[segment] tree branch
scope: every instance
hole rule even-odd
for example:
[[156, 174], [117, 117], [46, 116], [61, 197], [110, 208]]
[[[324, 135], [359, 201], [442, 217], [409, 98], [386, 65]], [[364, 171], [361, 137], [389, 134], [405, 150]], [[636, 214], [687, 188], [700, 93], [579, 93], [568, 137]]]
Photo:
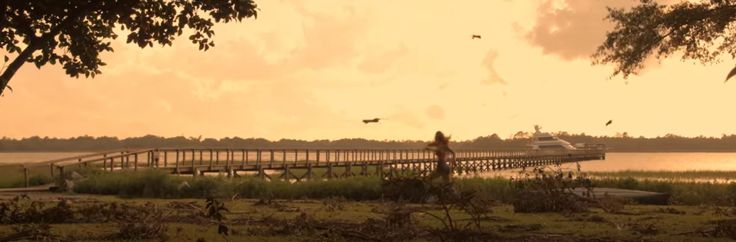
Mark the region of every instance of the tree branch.
[[88, 11], [92, 9], [93, 3], [90, 3], [78, 8], [73, 12], [71, 13], [57, 25], [50, 29], [50, 31], [39, 37], [33, 35], [26, 37], [30, 39], [29, 44], [10, 64], [7, 69], [5, 69], [0, 77], [0, 95], [2, 95], [10, 80], [24, 63], [30, 58], [34, 52], [40, 48], [42, 44], [52, 39], [57, 35], [61, 33], [62, 30], [69, 27]]

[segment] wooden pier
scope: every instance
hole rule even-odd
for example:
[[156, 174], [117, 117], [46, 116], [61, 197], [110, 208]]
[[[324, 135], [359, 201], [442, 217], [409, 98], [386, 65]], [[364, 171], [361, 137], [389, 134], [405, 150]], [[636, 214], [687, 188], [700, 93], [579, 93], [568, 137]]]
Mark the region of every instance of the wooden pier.
[[[361, 175], [377, 175], [383, 177], [411, 174], [427, 175], [436, 168], [436, 160], [433, 153], [427, 150], [344, 150], [292, 149], [245, 149], [161, 148], [135, 150], [127, 149], [104, 152], [53, 160], [44, 162], [24, 165], [23, 170], [27, 187], [29, 169], [47, 168], [50, 176], [56, 178], [60, 175], [77, 168], [89, 168], [112, 172], [127, 170], [137, 171], [155, 169], [168, 171], [172, 174], [186, 174], [197, 176], [213, 172], [235, 176], [247, 173], [263, 178], [291, 180], [328, 179]], [[458, 174], [483, 172], [593, 160], [605, 159], [605, 148], [595, 148], [582, 150], [550, 152], [478, 150], [460, 150], [456, 151], [454, 172]]]

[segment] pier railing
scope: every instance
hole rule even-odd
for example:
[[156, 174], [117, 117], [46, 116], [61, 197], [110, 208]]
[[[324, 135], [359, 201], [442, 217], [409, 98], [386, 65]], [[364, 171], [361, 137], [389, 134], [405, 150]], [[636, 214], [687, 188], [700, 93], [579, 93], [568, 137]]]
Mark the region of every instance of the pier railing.
[[[314, 175], [312, 168], [325, 168], [323, 176], [328, 178], [353, 175], [351, 168], [356, 166], [360, 168], [359, 174], [393, 175], [408, 172], [427, 173], [434, 169], [435, 157], [431, 150], [389, 150], [367, 149], [241, 149], [219, 148], [158, 148], [156, 149], [123, 149], [71, 157], [24, 165], [23, 170], [27, 186], [29, 169], [36, 169], [47, 167], [51, 177], [58, 177], [75, 168], [89, 168], [112, 172], [124, 170], [157, 169], [165, 170], [175, 174], [190, 174], [195, 176], [210, 172], [224, 172], [230, 175], [236, 175], [240, 172], [253, 172], [262, 177], [271, 178], [265, 171], [277, 170], [282, 172], [281, 179], [311, 179]], [[582, 149], [569, 151], [547, 152], [480, 150], [457, 150], [455, 160], [456, 166], [452, 168], [456, 173], [478, 172], [526, 167], [578, 161], [605, 159], [605, 149]], [[306, 170], [305, 174], [300, 176], [292, 174], [295, 169]], [[367, 172], [368, 167], [374, 168], [375, 172]], [[338, 167], [345, 170], [341, 172], [335, 171]]]

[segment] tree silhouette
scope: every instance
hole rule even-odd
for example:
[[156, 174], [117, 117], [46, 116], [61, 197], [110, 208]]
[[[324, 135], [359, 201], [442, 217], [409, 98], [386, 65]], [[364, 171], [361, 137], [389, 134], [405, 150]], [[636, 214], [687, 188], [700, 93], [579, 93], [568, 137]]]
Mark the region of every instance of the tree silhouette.
[[[184, 30], [192, 30], [188, 38], [202, 50], [206, 50], [215, 45], [211, 38], [214, 33], [212, 28], [215, 23], [237, 21], [257, 16], [257, 5], [251, 0], [56, 0], [0, 0], [0, 47], [6, 51], [2, 73], [0, 77], [0, 96], [16, 72], [25, 62], [32, 62], [38, 68], [48, 63], [62, 65], [68, 75], [72, 77], [83, 75], [87, 77], [102, 73], [98, 69], [106, 64], [98, 57], [102, 51], [113, 51], [110, 40], [118, 38], [116, 31], [125, 30], [127, 43], [133, 43], [142, 48], [152, 47], [154, 43], [164, 46], [172, 44], [175, 38], [182, 35]], [[11, 62], [8, 54], [16, 56]]]
[[604, 64], [611, 63], [615, 65], [613, 76], [620, 74], [625, 78], [643, 68], [643, 63], [647, 57], [653, 55], [658, 59], [665, 58], [680, 50], [684, 59], [698, 60], [703, 63], [711, 63], [717, 61], [717, 57], [722, 54], [729, 54], [736, 58], [736, 33], [734, 29], [734, 20], [736, 20], [736, 1], [730, 0], [706, 0], [693, 3], [687, 1], [671, 5], [662, 5], [650, 0], [642, 0], [640, 4], [628, 10], [609, 8], [609, 14], [607, 18], [616, 24], [614, 30], [608, 33], [606, 39], [593, 56], [595, 64]]

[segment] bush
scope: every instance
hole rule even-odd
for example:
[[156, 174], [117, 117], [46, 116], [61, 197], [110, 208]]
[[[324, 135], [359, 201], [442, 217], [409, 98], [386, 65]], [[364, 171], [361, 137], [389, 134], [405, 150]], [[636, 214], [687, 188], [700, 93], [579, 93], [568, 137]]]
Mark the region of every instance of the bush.
[[162, 210], [151, 203], [147, 203], [144, 207], [134, 207], [130, 206], [126, 207], [127, 213], [123, 213], [118, 220], [118, 227], [119, 231], [115, 238], [130, 240], [147, 240], [154, 239], [167, 240], [166, 231], [168, 230], [168, 226], [163, 221], [164, 214]]
[[531, 172], [525, 173], [514, 181], [515, 194], [512, 203], [515, 212], [580, 212], [587, 211], [589, 204], [592, 200], [590, 195], [583, 197], [579, 196], [574, 193], [574, 189], [584, 189], [590, 193], [592, 186], [591, 181], [577, 172], [575, 173], [570, 172], [566, 173], [558, 167], [548, 170], [543, 167], [536, 167]]
[[429, 193], [427, 183], [419, 178], [411, 177], [398, 177], [383, 182], [382, 185], [383, 194], [384, 198], [393, 201], [409, 202], [416, 203], [423, 202], [426, 200]]

